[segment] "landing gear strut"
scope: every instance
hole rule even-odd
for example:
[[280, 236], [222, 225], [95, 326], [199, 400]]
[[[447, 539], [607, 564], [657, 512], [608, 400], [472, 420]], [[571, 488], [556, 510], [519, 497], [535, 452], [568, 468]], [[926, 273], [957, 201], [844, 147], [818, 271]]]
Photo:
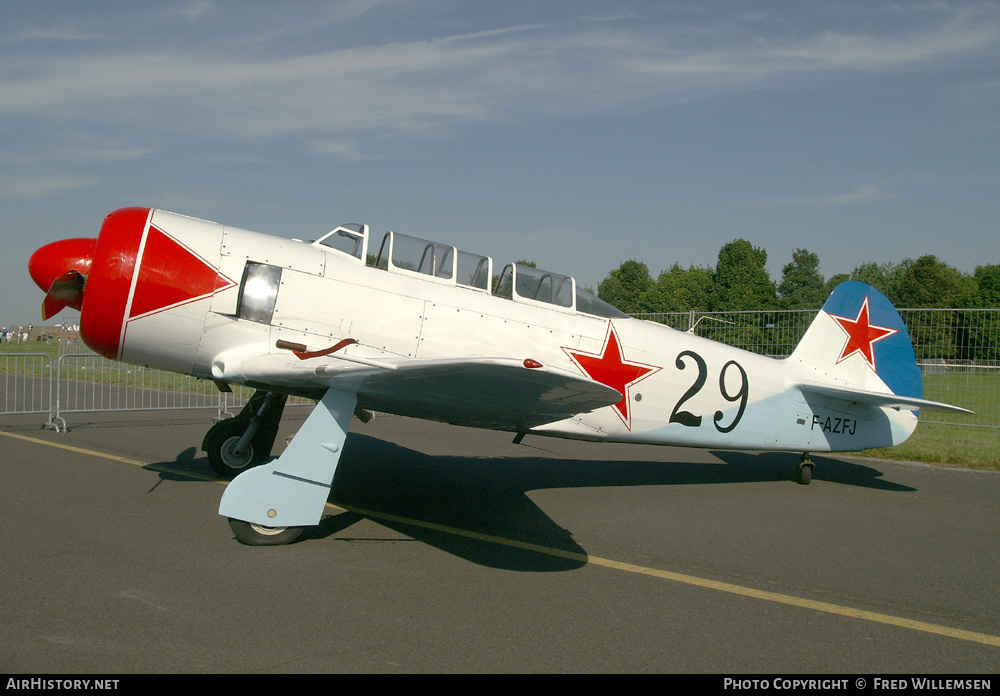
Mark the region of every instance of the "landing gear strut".
[[815, 465], [814, 464], [809, 457], [809, 453], [803, 453], [797, 472], [796, 478], [796, 482], [802, 485], [808, 485], [811, 481]]
[[202, 448], [208, 455], [210, 464], [217, 473], [226, 478], [232, 478], [248, 468], [264, 463], [269, 456], [276, 436], [286, 399], [286, 394], [257, 390], [240, 413], [235, 417], [219, 422], [210, 429], [203, 440]]

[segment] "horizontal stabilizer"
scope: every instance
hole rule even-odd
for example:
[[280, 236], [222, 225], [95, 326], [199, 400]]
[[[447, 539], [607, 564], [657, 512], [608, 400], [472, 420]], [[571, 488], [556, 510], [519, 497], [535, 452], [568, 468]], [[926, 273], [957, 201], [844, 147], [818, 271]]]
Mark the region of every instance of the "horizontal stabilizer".
[[910, 410], [921, 409], [934, 410], [958, 414], [974, 415], [973, 411], [953, 405], [912, 397], [903, 396], [891, 393], [882, 393], [824, 384], [810, 383], [799, 383], [798, 387], [803, 391], [841, 400], [880, 407], [889, 407]]

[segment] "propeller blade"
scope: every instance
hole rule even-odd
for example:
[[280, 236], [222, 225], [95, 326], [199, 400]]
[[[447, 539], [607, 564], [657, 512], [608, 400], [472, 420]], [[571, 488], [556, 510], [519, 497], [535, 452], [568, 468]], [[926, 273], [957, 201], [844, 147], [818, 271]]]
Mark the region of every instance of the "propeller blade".
[[72, 306], [78, 310], [82, 302], [82, 294], [87, 278], [73, 269], [57, 277], [50, 286], [42, 305], [42, 317], [43, 321], [53, 316], [67, 306]]

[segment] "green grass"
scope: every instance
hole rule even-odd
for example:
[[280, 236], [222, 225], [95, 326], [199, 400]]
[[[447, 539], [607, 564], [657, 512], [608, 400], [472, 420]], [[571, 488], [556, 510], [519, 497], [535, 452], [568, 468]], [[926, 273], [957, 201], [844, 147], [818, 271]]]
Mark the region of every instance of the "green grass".
[[1000, 370], [980, 367], [973, 371], [960, 368], [955, 368], [946, 374], [924, 376], [924, 398], [935, 401], [956, 405], [976, 412], [975, 416], [955, 416], [938, 413], [932, 414], [933, 420], [959, 424], [994, 425], [1000, 424]]
[[920, 423], [911, 438], [897, 447], [866, 450], [857, 455], [882, 459], [913, 461], [972, 469], [1000, 470], [1000, 428], [958, 426], [948, 424]]
[[[54, 369], [58, 358], [58, 344], [31, 341], [25, 344], [0, 344], [0, 374], [9, 373], [23, 376], [48, 377], [50, 369]], [[49, 358], [36, 357], [39, 353]]]
[[[55, 341], [48, 343], [32, 340], [27, 343], [17, 344], [18, 343], [4, 344], [0, 344], [0, 359], [6, 356], [14, 356], [29, 353], [41, 353], [49, 356], [53, 362], [59, 358], [59, 346]], [[4, 364], [0, 361], [0, 365]]]

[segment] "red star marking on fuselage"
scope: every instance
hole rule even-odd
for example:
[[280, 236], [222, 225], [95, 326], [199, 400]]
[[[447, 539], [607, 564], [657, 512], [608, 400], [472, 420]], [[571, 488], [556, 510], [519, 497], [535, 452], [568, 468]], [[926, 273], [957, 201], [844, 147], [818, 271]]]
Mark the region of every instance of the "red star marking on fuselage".
[[608, 331], [600, 353], [589, 353], [563, 348], [566, 353], [581, 370], [592, 379], [615, 389], [622, 394], [622, 399], [612, 407], [628, 430], [631, 430], [631, 420], [629, 407], [631, 387], [662, 368], [656, 366], [625, 360], [620, 340], [612, 322], [609, 322]]
[[852, 319], [835, 315], [830, 315], [847, 335], [847, 339], [839, 357], [837, 361], [838, 364], [855, 354], [860, 354], [873, 370], [877, 370], [874, 352], [874, 344], [898, 332], [898, 329], [894, 329], [871, 324], [869, 316], [869, 301], [867, 295], [856, 318]]

